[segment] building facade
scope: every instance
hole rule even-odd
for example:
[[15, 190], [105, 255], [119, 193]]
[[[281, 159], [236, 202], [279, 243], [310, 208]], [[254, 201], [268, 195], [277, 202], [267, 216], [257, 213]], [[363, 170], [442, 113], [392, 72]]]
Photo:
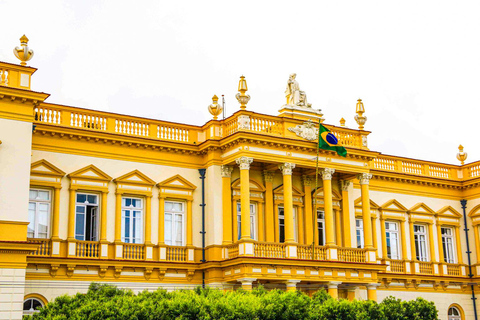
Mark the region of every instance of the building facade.
[[22, 64], [0, 63], [0, 319], [16, 319], [60, 295], [87, 291], [90, 282], [109, 283], [136, 291], [144, 290], [192, 288], [203, 285], [228, 290], [239, 288], [249, 289], [260, 284], [268, 288], [303, 291], [309, 294], [323, 288], [337, 298], [381, 300], [390, 295], [404, 299], [422, 297], [435, 302], [441, 319], [473, 319], [475, 312], [473, 296], [479, 294], [480, 161], [464, 165], [452, 165], [381, 154], [368, 148], [363, 104], [359, 99], [357, 106], [358, 129], [323, 124], [349, 152], [344, 158], [329, 150], [317, 150], [318, 122], [324, 123], [321, 112], [312, 108], [292, 74], [286, 93], [287, 102], [275, 117], [248, 110], [247, 81], [242, 77], [239, 84], [239, 110], [225, 119], [216, 119], [223, 112], [215, 96], [209, 109], [215, 118], [201, 126], [161, 121], [48, 103], [48, 94], [31, 91], [30, 86], [35, 69], [24, 64], [31, 57], [25, 39], [21, 47], [16, 49]]

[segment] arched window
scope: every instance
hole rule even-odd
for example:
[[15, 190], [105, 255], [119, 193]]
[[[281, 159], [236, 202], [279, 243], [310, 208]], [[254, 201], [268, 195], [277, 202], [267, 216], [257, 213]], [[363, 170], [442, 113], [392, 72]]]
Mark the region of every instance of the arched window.
[[26, 315], [31, 315], [38, 312], [40, 311], [37, 309], [44, 307], [44, 303], [40, 300], [35, 298], [29, 298], [25, 300], [23, 306], [23, 314]]
[[448, 309], [448, 320], [462, 320], [462, 316], [460, 310], [456, 307], [453, 306]]

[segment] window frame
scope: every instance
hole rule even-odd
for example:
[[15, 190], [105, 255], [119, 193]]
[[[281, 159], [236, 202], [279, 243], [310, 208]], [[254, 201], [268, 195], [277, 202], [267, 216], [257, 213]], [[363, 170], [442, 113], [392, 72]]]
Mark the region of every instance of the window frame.
[[[163, 211], [164, 211], [164, 240], [166, 245], [173, 246], [186, 246], [186, 234], [187, 230], [186, 226], [187, 222], [187, 203], [185, 200], [171, 199], [165, 199]], [[181, 215], [182, 221], [182, 241], [181, 245], [174, 244], [174, 236], [176, 233], [176, 217]], [[182, 207], [182, 211], [166, 210], [167, 203], [179, 203]], [[171, 223], [171, 229], [170, 231], [171, 239], [167, 239], [167, 228], [166, 217], [168, 213], [172, 216]]]
[[[455, 228], [450, 226], [440, 226], [440, 230], [442, 242], [441, 244], [443, 252], [444, 262], [453, 264], [457, 263], [456, 241], [456, 239]], [[447, 257], [447, 252], [445, 249], [445, 241], [444, 241], [446, 238], [451, 240], [451, 257]], [[444, 229], [448, 229], [451, 231], [451, 235], [444, 235], [443, 230]]]
[[[29, 203], [35, 203], [35, 209], [33, 225], [33, 237], [28, 237], [28, 227], [33, 222], [30, 219], [30, 213], [29, 215], [29, 224], [27, 227], [27, 238], [49, 239], [51, 236], [51, 230], [52, 208], [52, 195], [53, 193], [51, 189], [33, 187], [29, 187]], [[48, 204], [47, 217], [47, 229], [45, 238], [38, 237], [38, 217], [40, 209], [38, 204]], [[40, 192], [38, 191], [48, 192], [49, 200], [34, 199], [30, 199], [30, 191], [35, 191]], [[30, 208], [27, 210], [30, 212]]]
[[[357, 248], [364, 248], [364, 232], [363, 219], [356, 218], [355, 221], [356, 239], [357, 244]], [[359, 222], [360, 222], [360, 226], [356, 223]], [[359, 242], [359, 237], [360, 239], [360, 245]]]
[[[121, 203], [121, 240], [123, 243], [134, 244], [143, 244], [145, 240], [144, 234], [145, 232], [145, 200], [143, 197], [133, 196], [126, 194], [122, 194]], [[139, 236], [133, 238], [134, 242], [129, 242], [125, 241], [127, 237], [125, 235], [125, 220], [126, 218], [125, 211], [130, 210], [131, 212], [129, 217], [131, 220], [129, 224], [129, 240], [132, 240], [132, 236], [134, 229], [133, 225], [137, 226], [137, 221], [140, 220], [139, 224], [141, 228]], [[124, 201], [125, 199], [139, 200], [141, 205], [139, 208], [135, 207], [129, 206], [124, 205]], [[140, 218], [133, 216], [135, 211], [140, 211]], [[138, 238], [138, 242], [134, 241]]]
[[[430, 261], [429, 252], [428, 231], [428, 226], [424, 224], [415, 224], [414, 222], [413, 227], [413, 236], [415, 251], [415, 259], [421, 262], [428, 262]], [[423, 239], [424, 247], [424, 256], [421, 256], [422, 252], [419, 252], [418, 248], [423, 249], [419, 246], [422, 244], [422, 240], [419, 238], [424, 235], [424, 241]], [[425, 230], [423, 232], [417, 231], [416, 232], [416, 227], [421, 227]]]
[[[278, 221], [277, 221], [279, 233], [279, 242], [284, 244], [285, 240], [285, 223], [284, 206], [285, 205], [281, 204], [277, 206], [278, 208]], [[298, 220], [297, 218], [298, 206], [294, 205], [293, 207], [293, 211], [294, 231], [294, 241], [298, 243]], [[280, 222], [282, 216], [283, 218], [283, 230], [284, 238], [282, 242], [280, 238], [281, 228], [282, 224]], [[280, 214], [280, 213], [282, 209], [282, 214]]]
[[[385, 222], [384, 220], [385, 226], [385, 234], [386, 248], [387, 250], [386, 255], [389, 259], [394, 260], [402, 260], [402, 257], [400, 247], [401, 235], [400, 230], [400, 226], [399, 222], [395, 221], [387, 220]], [[391, 245], [392, 241], [392, 238], [387, 236], [388, 235], [396, 235], [396, 245], [395, 247], [397, 252], [396, 257], [393, 257], [391, 248], [394, 247]], [[396, 226], [396, 230], [392, 230], [388, 228], [387, 229], [387, 224], [391, 224]], [[390, 254], [389, 251], [389, 247], [390, 249]], [[389, 244], [390, 241], [390, 245]]]
[[[44, 308], [45, 306], [45, 302], [40, 299], [36, 297], [28, 297], [24, 298], [22, 310], [23, 312], [22, 314], [23, 316], [28, 315], [32, 315], [41, 311], [37, 309], [33, 309], [25, 310], [24, 307], [26, 302], [30, 300], [34, 300], [39, 302], [41, 306], [41, 308]], [[32, 307], [33, 307], [33, 302], [31, 303]]]
[[[317, 237], [318, 245], [321, 246], [325, 246], [326, 240], [325, 220], [325, 214], [324, 210], [317, 210], [316, 229], [317, 233]], [[322, 243], [320, 243], [320, 230], [322, 230]], [[319, 218], [320, 213], [323, 217], [324, 218]], [[322, 226], [320, 229], [320, 225]]]
[[[257, 202], [251, 200], [250, 205], [250, 235], [251, 239], [256, 240], [258, 240], [258, 216], [257, 212], [258, 210], [258, 206]], [[237, 217], [237, 226], [238, 240], [240, 240], [241, 236], [241, 201], [237, 201], [236, 203]], [[254, 209], [252, 215], [252, 208]], [[252, 222], [253, 224], [253, 229], [252, 226]]]
[[[101, 209], [101, 195], [98, 193], [89, 191], [75, 190], [75, 223], [74, 236], [77, 241], [84, 241], [99, 242], [99, 232]], [[96, 208], [95, 219], [95, 223], [94, 236], [93, 238], [91, 234], [91, 240], [85, 240], [86, 236], [87, 226], [87, 210], [88, 206]], [[79, 213], [77, 210], [77, 207], [84, 207], [85, 209], [84, 213], [83, 240], [77, 238], [77, 217]], [[88, 196], [95, 196], [97, 200], [93, 205], [88, 202]], [[86, 195], [86, 201], [83, 203], [78, 201], [78, 195]], [[92, 213], [90, 213], [90, 218], [92, 218]], [[92, 228], [92, 225], [89, 226]]]

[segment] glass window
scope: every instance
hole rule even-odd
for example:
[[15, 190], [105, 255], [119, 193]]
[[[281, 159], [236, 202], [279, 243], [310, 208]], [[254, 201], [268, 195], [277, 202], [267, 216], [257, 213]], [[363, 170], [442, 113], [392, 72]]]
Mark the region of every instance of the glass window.
[[[250, 203], [250, 236], [252, 239], [256, 239], [256, 206], [254, 203]], [[237, 225], [238, 239], [242, 238], [241, 237], [241, 204], [239, 200], [237, 203]]]
[[461, 314], [457, 307], [450, 307], [448, 311], [448, 320], [461, 320]]
[[165, 201], [165, 242], [167, 245], [178, 246], [184, 246], [185, 244], [184, 236], [185, 232], [184, 230], [185, 226], [185, 214], [184, 210], [185, 206], [183, 202]]
[[27, 237], [32, 238], [48, 238], [50, 215], [51, 201], [50, 192], [49, 190], [35, 189], [30, 189], [29, 196], [29, 205], [28, 210], [29, 224], [27, 230]]
[[143, 200], [138, 198], [122, 197], [122, 241], [126, 243], [142, 243], [143, 239]]
[[98, 195], [94, 194], [80, 193], [76, 193], [75, 226], [75, 239], [83, 241], [97, 241], [99, 208], [98, 203]]
[[417, 260], [422, 261], [428, 261], [427, 250], [427, 241], [426, 226], [424, 225], [414, 225], [414, 240], [415, 244], [416, 256]]
[[317, 211], [317, 222], [318, 238], [318, 242], [320, 246], [326, 245], [325, 244], [325, 227], [324, 212], [322, 211]]
[[364, 246], [364, 237], [363, 224], [363, 220], [361, 219], [356, 219], [356, 234], [357, 244], [357, 248], [363, 248]]
[[454, 246], [454, 238], [453, 229], [448, 227], [442, 227], [441, 230], [442, 240], [442, 244], [444, 256], [444, 261], [448, 263], [455, 263]]
[[29, 298], [24, 301], [23, 308], [23, 315], [32, 315], [32, 314], [40, 312], [39, 308], [45, 307], [44, 306], [44, 304], [38, 299], [33, 298]]
[[[284, 243], [285, 241], [285, 224], [284, 207], [279, 206], [278, 208], [279, 226], [279, 242]], [[297, 216], [296, 218], [297, 212], [297, 207], [293, 207], [293, 213], [294, 233], [294, 240], [297, 241]]]
[[388, 258], [393, 259], [400, 259], [399, 248], [399, 232], [398, 223], [394, 222], [385, 222], [386, 238], [387, 254]]

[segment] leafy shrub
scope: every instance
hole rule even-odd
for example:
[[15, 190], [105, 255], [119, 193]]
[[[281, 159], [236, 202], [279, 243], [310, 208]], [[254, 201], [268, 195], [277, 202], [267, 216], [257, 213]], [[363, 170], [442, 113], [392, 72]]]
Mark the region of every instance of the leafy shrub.
[[311, 319], [339, 320], [368, 320], [372, 319], [387, 320], [430, 320], [437, 319], [437, 311], [433, 303], [420, 298], [412, 301], [403, 301], [390, 297], [379, 303], [371, 301], [357, 301], [337, 300], [332, 298], [323, 290], [318, 291], [311, 297], [299, 291], [285, 292], [278, 290], [267, 291], [262, 287], [249, 291], [240, 290], [224, 292], [220, 290], [208, 289], [183, 290], [171, 292], [160, 290], [152, 292], [145, 291], [135, 295], [131, 290], [122, 290], [110, 285], [92, 283], [87, 293], [73, 296], [64, 295], [57, 298], [52, 302], [48, 304], [38, 313], [24, 318], [40, 320], [47, 319], [61, 320], [66, 319], [85, 320], [174, 320], [215, 319], [228, 320], [241, 319], [276, 320]]

